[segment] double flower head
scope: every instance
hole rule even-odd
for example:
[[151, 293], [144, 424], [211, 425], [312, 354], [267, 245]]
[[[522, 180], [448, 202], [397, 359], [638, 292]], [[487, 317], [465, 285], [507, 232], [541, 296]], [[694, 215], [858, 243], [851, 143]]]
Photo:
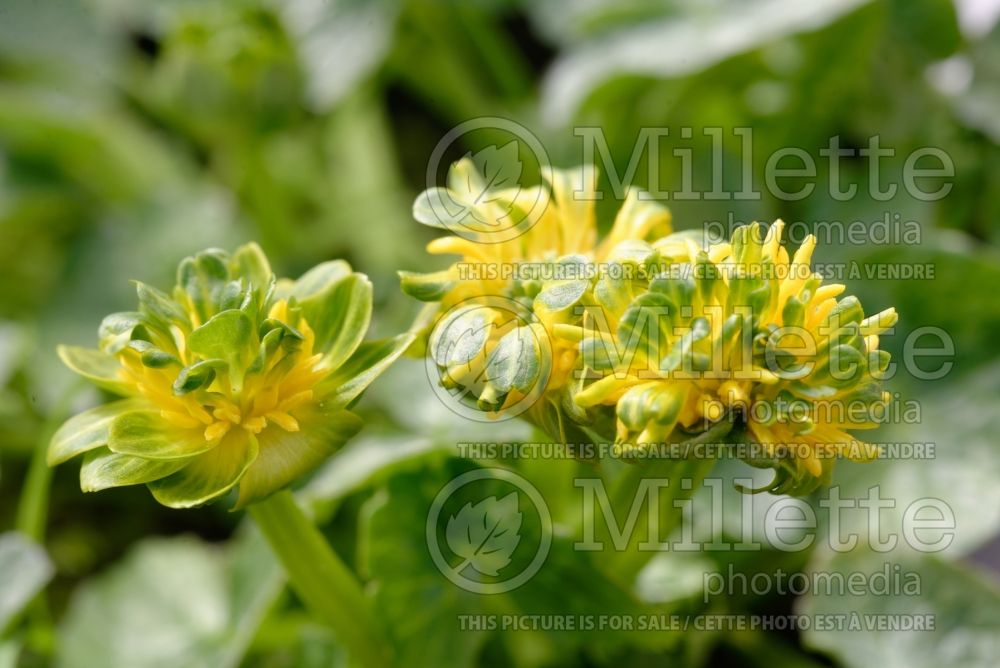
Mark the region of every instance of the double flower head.
[[382, 341], [364, 342], [372, 312], [372, 288], [368, 279], [340, 260], [321, 264], [295, 281], [276, 279], [261, 249], [250, 243], [231, 254], [218, 250], [204, 251], [179, 263], [176, 284], [170, 294], [137, 282], [138, 309], [106, 316], [99, 329], [99, 349], [60, 347], [60, 357], [72, 369], [119, 399], [72, 417], [55, 435], [49, 449], [49, 463], [55, 465], [82, 454], [81, 485], [85, 492], [126, 485], [146, 484], [159, 502], [172, 507], [192, 507], [212, 501], [236, 489], [238, 507], [262, 499], [315, 468], [361, 428], [361, 420], [347, 408], [362, 390], [407, 347], [412, 338], [408, 334]]
[[[439, 303], [439, 318], [428, 333], [429, 351], [444, 386], [461, 389], [466, 401], [487, 413], [517, 409], [557, 440], [612, 441], [618, 454], [636, 457], [710, 433], [726, 435], [748, 463], [776, 470], [769, 491], [802, 494], [829, 480], [833, 461], [839, 457], [866, 459], [872, 453], [849, 432], [876, 427], [888, 399], [880, 383], [890, 356], [879, 348], [879, 336], [897, 322], [892, 308], [866, 318], [860, 302], [837, 284], [825, 285], [809, 265], [816, 241], [810, 236], [791, 256], [782, 243], [782, 223], [740, 226], [729, 240], [708, 241], [700, 232], [672, 232], [669, 212], [636, 189], [629, 190], [608, 235], [599, 241], [594, 208], [595, 174], [592, 169], [546, 172], [546, 187], [493, 192], [471, 200], [467, 185], [475, 167], [467, 159], [453, 166], [448, 188], [427, 190], [417, 201], [414, 212], [420, 221], [459, 232], [431, 243], [428, 251], [462, 256], [450, 269], [432, 274], [402, 274], [403, 289], [418, 299]], [[504, 218], [515, 218], [521, 234], [493, 242]]]

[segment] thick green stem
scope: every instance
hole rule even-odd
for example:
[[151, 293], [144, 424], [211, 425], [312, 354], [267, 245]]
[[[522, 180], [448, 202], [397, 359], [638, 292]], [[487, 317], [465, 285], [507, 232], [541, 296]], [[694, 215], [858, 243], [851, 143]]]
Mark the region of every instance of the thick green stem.
[[47, 523], [49, 493], [52, 476], [52, 470], [47, 463], [47, 440], [52, 434], [52, 430], [45, 429], [43, 442], [38, 444], [34, 450], [17, 510], [16, 529], [40, 543], [44, 541], [45, 527]]
[[289, 492], [282, 491], [265, 500], [250, 506], [248, 510], [284, 566], [293, 590], [313, 613], [330, 625], [356, 662], [368, 668], [384, 668], [392, 664], [390, 647], [370, 608], [357, 579], [335, 553]]
[[16, 519], [16, 529], [27, 535], [40, 544], [44, 542], [48, 513], [49, 494], [52, 476], [52, 471], [47, 462], [47, 453], [50, 440], [61, 423], [65, 420], [72, 402], [82, 387], [82, 383], [74, 383], [60, 396], [50, 413], [41, 433], [41, 437], [34, 450], [25, 482], [19, 500]]

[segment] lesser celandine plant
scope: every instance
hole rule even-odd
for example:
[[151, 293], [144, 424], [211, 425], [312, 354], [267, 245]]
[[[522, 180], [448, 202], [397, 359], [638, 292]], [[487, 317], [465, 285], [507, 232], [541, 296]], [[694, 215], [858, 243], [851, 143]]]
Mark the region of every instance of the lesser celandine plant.
[[[467, 158], [453, 166], [448, 189], [433, 189], [422, 194], [413, 208], [419, 222], [450, 228], [429, 214], [443, 209], [431, 205], [447, 196], [468, 208], [467, 221], [493, 221], [501, 214], [524, 218], [522, 235], [492, 244], [488, 225], [479, 236], [448, 237], [431, 242], [430, 252], [456, 254], [462, 259], [445, 271], [424, 275], [402, 274], [403, 289], [420, 300], [439, 303], [437, 324], [426, 336], [443, 386], [468, 384], [480, 410], [498, 416], [537, 382], [545, 385], [526, 417], [558, 441], [581, 438], [613, 444], [611, 451], [638, 464], [617, 473], [616, 482], [626, 503], [642, 476], [701, 478], [712, 465], [667, 446], [714, 440], [740, 449], [737, 455], [752, 465], [775, 469], [774, 480], [759, 490], [802, 495], [829, 481], [833, 461], [840, 455], [863, 460], [872, 453], [849, 432], [876, 426], [888, 397], [879, 383], [890, 357], [879, 349], [879, 335], [896, 324], [894, 308], [866, 317], [856, 297], [841, 297], [844, 285], [825, 285], [809, 265], [816, 241], [811, 235], [791, 257], [781, 242], [783, 224], [739, 226], [729, 240], [710, 240], [697, 231], [671, 233], [669, 212], [630, 189], [607, 237], [599, 241], [594, 213], [595, 170], [548, 171], [543, 212], [531, 204], [539, 199], [536, 189], [491, 191], [472, 199], [455, 190], [475, 168]], [[515, 301], [531, 313], [528, 324], [493, 317], [490, 305], [497, 298]], [[537, 332], [531, 339], [519, 333], [528, 327]], [[674, 497], [662, 500], [670, 510]]]
[[[419, 221], [461, 232], [431, 243], [430, 252], [459, 255], [460, 261], [435, 274], [402, 273], [403, 290], [429, 304], [429, 324], [420, 334], [443, 386], [464, 389], [477, 410], [494, 417], [530, 399], [526, 417], [559, 442], [612, 443], [614, 455], [598, 468], [611, 478], [614, 502], [630, 504], [644, 476], [672, 479], [661, 499], [660, 530], [670, 531], [677, 499], [688, 496], [713, 463], [711, 458], [659, 447], [701, 442], [757, 446], [737, 454], [751, 465], [775, 469], [774, 480], [759, 491], [804, 495], [828, 480], [834, 458], [871, 456], [850, 432], [876, 426], [887, 399], [879, 384], [890, 358], [879, 347], [879, 336], [897, 322], [893, 308], [866, 318], [858, 299], [841, 296], [844, 285], [825, 285], [809, 266], [816, 239], [810, 237], [791, 256], [781, 243], [782, 224], [740, 226], [729, 240], [707, 240], [699, 233], [671, 231], [670, 212], [631, 188], [608, 234], [600, 240], [595, 212], [596, 171], [543, 169], [545, 186], [493, 191], [478, 179], [471, 159], [453, 165], [448, 186], [423, 192], [413, 209]], [[343, 262], [324, 262], [296, 281], [276, 279], [259, 247], [250, 244], [232, 253], [208, 250], [182, 261], [172, 293], [137, 283], [138, 310], [107, 316], [99, 329], [99, 349], [60, 348], [60, 356], [73, 370], [121, 398], [73, 417], [53, 437], [48, 456], [53, 466], [82, 455], [81, 486], [86, 491], [144, 483], [161, 504], [184, 509], [227, 498], [248, 509], [284, 564], [294, 588], [308, 605], [330, 623], [358, 661], [373, 667], [389, 663], [387, 646], [359, 585], [285, 489], [325, 460], [362, 427], [349, 407], [364, 389], [415, 340], [413, 333], [365, 343], [371, 312], [371, 284]], [[630, 548], [608, 557], [611, 571], [629, 583], [652, 553]]]
[[293, 585], [306, 603], [329, 621], [352, 652], [370, 666], [383, 665], [385, 646], [357, 583], [284, 488], [316, 468], [361, 428], [361, 420], [348, 409], [355, 399], [413, 340], [409, 333], [381, 341], [364, 341], [372, 313], [372, 287], [367, 278], [342, 261], [324, 262], [295, 281], [276, 279], [261, 249], [252, 243], [231, 253], [210, 249], [182, 261], [171, 293], [137, 282], [138, 309], [106, 317], [99, 328], [99, 349], [60, 347], [59, 354], [70, 368], [120, 398], [71, 418], [53, 436], [48, 457], [52, 466], [82, 455], [81, 486], [85, 492], [144, 483], [160, 503], [177, 509], [198, 506], [233, 495], [236, 508], [247, 507], [288, 570]]

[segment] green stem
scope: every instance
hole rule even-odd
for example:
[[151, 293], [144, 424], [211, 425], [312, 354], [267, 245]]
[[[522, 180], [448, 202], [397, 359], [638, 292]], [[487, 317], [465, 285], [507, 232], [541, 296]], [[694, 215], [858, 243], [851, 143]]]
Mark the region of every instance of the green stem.
[[50, 413], [33, 452], [25, 482], [19, 499], [15, 523], [16, 529], [27, 535], [40, 544], [44, 542], [51, 482], [53, 470], [47, 463], [47, 453], [50, 439], [69, 413], [70, 405], [83, 385], [79, 383], [72, 383], [59, 398]]
[[369, 668], [384, 668], [392, 664], [390, 647], [355, 576], [335, 553], [312, 522], [298, 505], [290, 492], [284, 491], [249, 507], [248, 511], [261, 530], [285, 568], [293, 590], [312, 612], [332, 627], [337, 636], [358, 663]]
[[43, 442], [36, 446], [32, 455], [25, 483], [19, 500], [15, 525], [17, 530], [27, 535], [40, 544], [44, 539], [45, 527], [47, 523], [47, 510], [52, 470], [47, 464], [47, 438], [52, 436], [52, 431], [45, 429]]
[[[55, 403], [46, 420], [39, 440], [34, 449], [24, 485], [19, 498], [15, 521], [15, 528], [42, 546], [45, 541], [53, 469], [48, 466], [47, 455], [50, 440], [69, 413], [71, 404], [84, 386], [81, 381], [69, 385]], [[17, 627], [25, 616], [30, 627], [38, 632], [34, 638], [44, 638], [51, 627], [51, 617], [46, 592], [42, 590], [25, 610], [8, 623], [9, 630]], [[51, 646], [33, 647], [35, 651], [47, 655], [51, 653]]]

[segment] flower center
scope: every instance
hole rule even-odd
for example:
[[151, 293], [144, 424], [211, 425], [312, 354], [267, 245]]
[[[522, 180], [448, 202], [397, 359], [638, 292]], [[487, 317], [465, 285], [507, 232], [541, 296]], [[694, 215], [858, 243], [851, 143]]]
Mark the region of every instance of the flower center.
[[[219, 368], [211, 382], [191, 392], [179, 393], [174, 388], [178, 373], [176, 365], [157, 368], [144, 365], [137, 351], [126, 347], [119, 355], [124, 380], [133, 386], [138, 394], [155, 404], [164, 419], [181, 429], [201, 430], [206, 441], [218, 441], [236, 426], [256, 435], [273, 423], [288, 432], [297, 432], [300, 425], [293, 412], [314, 399], [314, 386], [329, 372], [322, 364], [322, 354], [313, 354], [315, 335], [305, 319], [300, 319], [296, 326], [303, 338], [293, 348], [276, 350], [257, 368], [234, 370], [243, 376], [236, 390], [231, 377], [233, 370]], [[288, 304], [282, 299], [271, 308], [269, 317], [286, 323], [288, 315]], [[182, 365], [197, 362], [184, 347], [182, 336], [178, 336], [178, 352]]]

